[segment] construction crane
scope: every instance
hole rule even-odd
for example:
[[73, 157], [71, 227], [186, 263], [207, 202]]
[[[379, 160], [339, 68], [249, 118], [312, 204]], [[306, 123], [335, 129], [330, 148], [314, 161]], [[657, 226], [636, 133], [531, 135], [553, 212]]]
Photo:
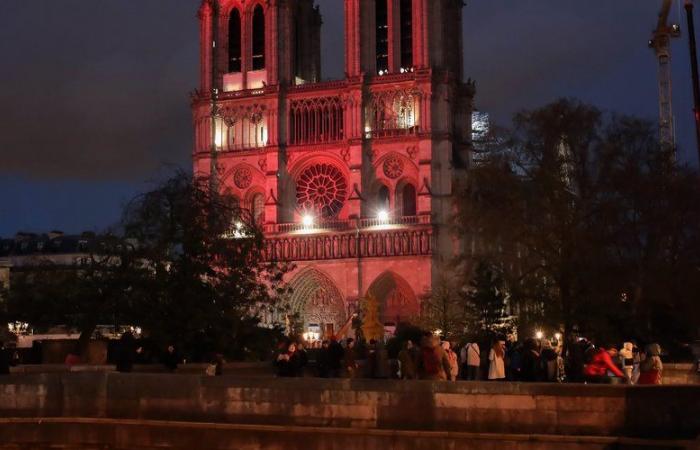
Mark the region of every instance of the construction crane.
[[685, 0], [685, 8], [687, 17], [690, 55], [692, 82], [694, 97], [694, 114], [696, 134], [696, 144], [698, 152], [699, 161], [700, 163], [700, 77], [698, 69], [698, 63], [696, 42], [693, 9], [694, 9], [692, 0]]
[[675, 145], [675, 134], [673, 120], [672, 97], [671, 56], [670, 47], [671, 39], [680, 37], [680, 26], [677, 24], [669, 24], [668, 20], [673, 2], [673, 0], [663, 0], [663, 4], [659, 15], [656, 29], [653, 32], [652, 37], [649, 41], [649, 47], [653, 49], [658, 59], [659, 93], [659, 104], [660, 116], [659, 123], [661, 144], [672, 147]]

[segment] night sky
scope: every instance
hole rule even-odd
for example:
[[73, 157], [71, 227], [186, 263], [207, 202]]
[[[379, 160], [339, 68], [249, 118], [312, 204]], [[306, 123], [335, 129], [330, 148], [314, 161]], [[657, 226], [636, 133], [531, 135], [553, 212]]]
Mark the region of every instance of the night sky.
[[[0, 218], [0, 236], [10, 236], [19, 230], [41, 232], [56, 229], [72, 232], [103, 229], [117, 222], [123, 204], [175, 167], [189, 168], [192, 134], [188, 95], [198, 84], [198, 0], [3, 0], [0, 4]], [[658, 108], [656, 59], [647, 45], [662, 0], [469, 0], [464, 12], [465, 76], [477, 80], [477, 108], [489, 112], [499, 124], [507, 124], [515, 110], [540, 106], [560, 96], [577, 97], [609, 111], [632, 114], [656, 120]], [[696, 164], [687, 39], [673, 41], [674, 110], [682, 160]], [[324, 17], [323, 66], [325, 78], [343, 77], [343, 10], [341, 0], [318, 0]], [[676, 5], [672, 17], [675, 22], [680, 18]], [[680, 22], [685, 32], [685, 15]]]

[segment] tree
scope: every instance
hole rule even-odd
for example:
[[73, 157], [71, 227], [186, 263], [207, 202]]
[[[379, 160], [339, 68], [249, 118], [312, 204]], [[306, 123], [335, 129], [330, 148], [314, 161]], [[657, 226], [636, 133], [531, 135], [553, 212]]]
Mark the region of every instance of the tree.
[[466, 309], [464, 299], [460, 294], [460, 286], [452, 271], [444, 267], [441, 269], [441, 275], [434, 284], [432, 289], [431, 296], [423, 301], [421, 307], [421, 327], [434, 332], [439, 330], [441, 335], [448, 339], [455, 339], [459, 340], [464, 337], [466, 326]]
[[10, 321], [29, 322], [35, 329], [47, 329], [53, 326], [61, 325], [79, 332], [81, 350], [85, 347], [99, 324], [125, 324], [134, 319], [136, 301], [144, 292], [143, 276], [146, 272], [129, 242], [110, 234], [96, 237], [97, 247], [86, 253], [80, 260], [68, 265], [60, 265], [47, 260], [40, 260], [31, 267], [13, 274], [11, 287], [2, 308]]
[[470, 288], [462, 294], [465, 298], [468, 336], [480, 342], [488, 342], [500, 336], [505, 336], [513, 332], [514, 324], [508, 312], [507, 297], [505, 286], [503, 280], [497, 272], [487, 263], [481, 263], [477, 264], [475, 272], [470, 282]]
[[690, 274], [696, 274], [698, 266], [699, 202], [697, 177], [673, 162], [669, 149], [660, 146], [653, 125], [635, 118], [608, 116], [593, 107], [574, 100], [561, 100], [542, 108], [516, 114], [513, 128], [507, 137], [498, 140], [504, 149], [482, 157], [479, 164], [472, 169], [459, 203], [458, 231], [474, 243], [471, 259], [489, 262], [503, 274], [513, 308], [519, 312], [523, 323], [563, 327], [568, 335], [576, 329], [602, 337], [618, 340], [640, 332], [639, 325], [647, 329], [646, 336], [662, 337], [663, 320], [672, 310], [666, 307], [662, 315], [658, 306], [674, 304], [682, 308], [671, 313], [684, 323], [684, 332], [674, 331], [675, 336], [688, 335], [688, 331], [697, 325], [692, 311]]
[[253, 344], [249, 338], [261, 333], [259, 326], [262, 315], [278, 307], [287, 291], [282, 279], [288, 268], [285, 264], [266, 260], [262, 230], [248, 210], [242, 209], [231, 195], [210, 189], [211, 180], [179, 173], [155, 189], [136, 198], [127, 208], [123, 220], [125, 238], [139, 243], [136, 252], [149, 268], [147, 301], [140, 306], [140, 323], [159, 342], [172, 342], [197, 358], [204, 357], [203, 352], [214, 349], [239, 357], [247, 355]]
[[269, 343], [281, 335], [280, 328], [271, 322], [260, 328], [261, 318], [283, 306], [280, 300], [288, 291], [282, 280], [288, 266], [266, 259], [262, 231], [249, 212], [239, 207], [232, 196], [211, 190], [209, 179], [178, 173], [151, 191], [137, 197], [125, 209], [120, 236], [104, 235], [97, 239], [99, 245], [74, 265], [64, 266], [43, 262], [14, 277], [7, 301], [0, 305], [9, 319], [28, 322], [35, 327], [68, 326], [79, 330], [84, 345], [99, 324], [139, 325], [157, 345], [175, 344], [182, 353], [198, 360], [217, 350], [237, 359], [265, 356], [261, 343]]

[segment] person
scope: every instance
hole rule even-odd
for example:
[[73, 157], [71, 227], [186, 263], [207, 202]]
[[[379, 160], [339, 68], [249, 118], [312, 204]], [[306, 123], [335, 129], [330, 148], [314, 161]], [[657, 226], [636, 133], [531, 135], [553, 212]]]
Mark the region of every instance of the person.
[[328, 378], [330, 374], [331, 359], [330, 350], [330, 344], [328, 340], [323, 340], [321, 344], [321, 348], [319, 349], [316, 363], [317, 373], [318, 377], [324, 378]]
[[136, 357], [135, 340], [132, 333], [127, 331], [120, 337], [117, 356], [116, 369], [118, 372], [127, 373], [132, 372], [135, 358]]
[[624, 379], [624, 374], [614, 363], [609, 352], [603, 347], [597, 348], [593, 347], [588, 350], [588, 362], [584, 368], [584, 375], [587, 382], [596, 383], [612, 384], [617, 383], [620, 379]]
[[552, 345], [551, 341], [545, 340], [542, 343], [542, 349], [540, 355], [540, 359], [542, 370], [542, 380], [548, 382], [555, 382], [559, 381], [559, 355]]
[[452, 381], [456, 381], [458, 375], [459, 367], [457, 355], [452, 349], [449, 341], [445, 341], [442, 343], [442, 347], [446, 354], [450, 365], [450, 369], [448, 373], [448, 379]]
[[627, 384], [633, 384], [633, 378], [632, 378], [634, 366], [634, 354], [633, 349], [634, 347], [632, 342], [623, 342], [623, 347], [619, 352], [621, 366], [626, 379]]
[[374, 365], [374, 369], [373, 378], [382, 379], [386, 379], [390, 377], [390, 365], [387, 350], [382, 340], [375, 343]]
[[377, 341], [371, 338], [367, 347], [366, 363], [366, 376], [369, 378], [376, 378], [377, 366]]
[[505, 355], [505, 342], [501, 340], [495, 340], [489, 353], [489, 367], [488, 380], [502, 380], [506, 378], [505, 371], [504, 357]]
[[633, 341], [633, 361], [632, 380], [632, 384], [637, 384], [641, 373], [640, 367], [641, 365], [641, 359], [640, 350], [638, 346]]
[[523, 364], [524, 345], [520, 342], [511, 342], [509, 346], [507, 344], [505, 355], [506, 379], [510, 381], [520, 381]]
[[175, 372], [177, 369], [180, 361], [176, 351], [174, 345], [170, 344], [168, 346], [162, 362], [166, 369], [170, 372]]
[[525, 382], [532, 382], [541, 381], [542, 377], [542, 368], [540, 354], [538, 351], [538, 344], [534, 339], [530, 338], [525, 341], [523, 350], [522, 359], [521, 380]]
[[475, 342], [471, 342], [466, 344], [462, 351], [464, 355], [462, 359], [463, 361], [463, 378], [467, 380], [474, 381], [479, 379], [479, 371], [481, 359], [481, 354], [479, 345]]
[[414, 345], [411, 340], [407, 340], [398, 355], [398, 359], [400, 366], [400, 378], [405, 380], [409, 380], [416, 379], [416, 362], [413, 351]]
[[307, 351], [304, 347], [303, 343], [299, 342], [296, 345], [297, 351], [300, 360], [298, 377], [299, 376], [303, 377], [305, 375], [305, 371], [308, 364], [308, 360], [309, 360]]
[[223, 374], [224, 365], [225, 361], [222, 353], [216, 353], [213, 362], [215, 366], [214, 376], [222, 376]]
[[356, 351], [355, 346], [355, 342], [353, 338], [348, 338], [346, 341], [346, 347], [344, 351], [344, 366], [348, 378], [353, 378], [356, 376], [358, 367]]
[[334, 335], [331, 340], [329, 346], [328, 353], [329, 351], [329, 377], [334, 378], [340, 377], [342, 372], [344, 360], [345, 351], [340, 343]]
[[650, 344], [646, 350], [646, 357], [640, 362], [640, 376], [638, 382], [639, 385], [658, 385], [662, 384], [662, 380], [663, 366], [660, 355], [661, 355], [661, 349], [659, 344]]
[[9, 349], [6, 349], [3, 342], [0, 340], [0, 375], [10, 375], [10, 368], [13, 364], [12, 363], [12, 358]]
[[301, 356], [297, 348], [296, 342], [290, 342], [285, 352], [279, 354], [276, 361], [277, 373], [279, 377], [298, 377], [302, 366]]
[[430, 380], [447, 380], [450, 375], [451, 366], [447, 355], [441, 346], [438, 336], [429, 335], [424, 337], [421, 350], [421, 354], [417, 370], [421, 379]]

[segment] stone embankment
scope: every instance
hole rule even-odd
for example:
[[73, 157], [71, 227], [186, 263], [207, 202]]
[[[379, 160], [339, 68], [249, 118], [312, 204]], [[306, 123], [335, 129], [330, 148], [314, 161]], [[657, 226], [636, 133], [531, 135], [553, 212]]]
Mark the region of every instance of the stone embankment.
[[671, 449], [694, 448], [700, 429], [700, 386], [666, 386], [642, 387], [498, 383], [405, 382], [364, 380], [276, 379], [264, 377], [206, 377], [195, 375], [131, 374], [84, 372], [17, 375], [0, 378], [0, 449], [32, 448], [95, 449], [269, 449], [433, 449], [541, 449], [545, 450], [612, 449]]

